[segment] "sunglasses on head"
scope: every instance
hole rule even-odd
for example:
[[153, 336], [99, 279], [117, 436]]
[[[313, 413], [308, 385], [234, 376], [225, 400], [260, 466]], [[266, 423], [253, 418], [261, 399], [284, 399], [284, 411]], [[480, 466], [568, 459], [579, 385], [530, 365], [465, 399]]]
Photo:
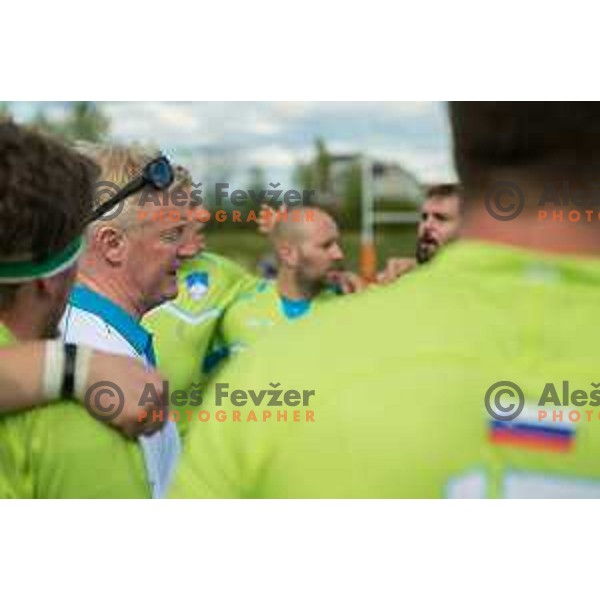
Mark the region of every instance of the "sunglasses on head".
[[174, 182], [174, 170], [168, 158], [163, 155], [161, 155], [147, 164], [140, 175], [129, 182], [121, 189], [107, 202], [96, 208], [88, 220], [88, 224], [99, 219], [128, 197], [136, 193], [148, 185], [159, 191], [166, 189]]

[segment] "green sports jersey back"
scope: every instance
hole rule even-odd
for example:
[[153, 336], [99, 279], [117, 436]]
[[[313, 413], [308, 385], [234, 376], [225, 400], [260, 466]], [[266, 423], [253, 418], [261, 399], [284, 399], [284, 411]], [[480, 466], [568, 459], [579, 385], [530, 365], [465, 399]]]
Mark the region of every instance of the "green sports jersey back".
[[[0, 417], [0, 498], [150, 498], [150, 490], [147, 480], [141, 451], [137, 443], [126, 439], [112, 428], [93, 419], [83, 407], [73, 401], [60, 401], [44, 407]], [[8, 345], [14, 341], [8, 330], [0, 324], [0, 345]]]
[[148, 314], [142, 323], [153, 333], [158, 367], [168, 379], [172, 390], [187, 390], [192, 383], [198, 383], [203, 380], [206, 374], [203, 370], [204, 363], [210, 364], [210, 352], [218, 350], [219, 345], [215, 338], [219, 321], [224, 311], [238, 295], [253, 288], [258, 280], [236, 263], [224, 257], [208, 252], [204, 252], [196, 258], [184, 262], [179, 273], [179, 294], [174, 301], [167, 303]]
[[233, 352], [249, 347], [276, 326], [289, 321], [295, 321], [315, 312], [321, 305], [338, 296], [334, 291], [327, 289], [311, 300], [292, 300], [282, 297], [278, 291], [276, 282], [269, 280], [259, 280], [252, 290], [240, 296], [228, 309], [224, 316], [221, 331], [223, 340], [227, 348]]
[[[600, 260], [537, 254], [509, 247], [464, 241], [447, 248], [435, 261], [388, 287], [330, 304], [312, 319], [277, 331], [228, 365], [218, 380], [227, 384], [226, 392], [213, 390], [202, 406], [204, 416], [193, 421], [171, 496], [178, 497], [296, 497], [358, 498], [525, 497], [600, 497], [600, 410], [593, 401], [578, 411], [588, 411], [591, 418], [570, 416], [573, 407], [556, 404], [577, 391], [591, 399], [600, 382], [597, 353], [600, 325], [597, 314], [600, 303]], [[514, 422], [493, 418], [485, 403], [487, 391], [509, 383], [521, 390], [526, 407]], [[289, 398], [308, 397], [308, 402], [266, 405], [276, 397], [275, 390], [296, 391]], [[514, 393], [500, 397], [500, 410], [520, 405]], [[539, 407], [540, 397], [552, 397], [552, 403]], [[543, 394], [553, 384], [557, 394]]]

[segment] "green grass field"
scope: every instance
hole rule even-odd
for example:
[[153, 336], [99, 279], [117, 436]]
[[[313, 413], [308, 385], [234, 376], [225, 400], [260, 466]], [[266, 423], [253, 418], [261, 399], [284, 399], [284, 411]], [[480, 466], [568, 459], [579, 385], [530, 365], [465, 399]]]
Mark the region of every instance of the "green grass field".
[[[253, 270], [259, 258], [269, 252], [269, 245], [267, 240], [253, 231], [245, 229], [236, 230], [232, 228], [222, 229], [213, 226], [207, 233], [207, 246], [210, 250], [228, 257]], [[379, 269], [385, 264], [385, 259], [391, 256], [413, 257], [416, 240], [416, 226], [399, 226], [378, 231], [376, 235]], [[342, 240], [343, 248], [346, 255], [347, 267], [353, 270], [358, 270], [358, 263], [360, 234], [354, 231], [343, 233]]]

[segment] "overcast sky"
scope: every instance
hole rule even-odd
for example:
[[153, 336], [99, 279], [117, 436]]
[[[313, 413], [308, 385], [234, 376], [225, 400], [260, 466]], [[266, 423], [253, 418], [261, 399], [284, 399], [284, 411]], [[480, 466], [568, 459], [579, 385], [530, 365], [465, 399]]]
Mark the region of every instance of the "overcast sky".
[[[305, 161], [312, 155], [315, 137], [320, 136], [325, 140], [330, 151], [337, 153], [367, 152], [377, 158], [398, 161], [424, 182], [445, 181], [455, 178], [450, 156], [448, 131], [444, 104], [431, 102], [104, 102], [98, 104], [111, 120], [111, 137], [117, 141], [151, 143], [158, 146], [192, 169], [195, 180], [201, 180], [208, 156], [219, 161], [223, 156], [236, 170], [235, 180], [242, 180], [249, 167], [255, 165], [263, 168], [268, 182], [276, 181], [290, 186], [293, 167], [300, 161]], [[68, 103], [52, 102], [43, 103], [11, 102], [10, 107], [18, 119], [27, 120], [42, 106], [50, 117], [61, 118]]]

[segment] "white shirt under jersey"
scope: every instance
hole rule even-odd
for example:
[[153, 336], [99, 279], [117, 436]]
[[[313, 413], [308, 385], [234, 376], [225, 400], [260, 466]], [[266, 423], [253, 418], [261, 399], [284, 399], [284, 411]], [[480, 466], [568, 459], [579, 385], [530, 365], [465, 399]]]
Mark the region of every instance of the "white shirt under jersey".
[[[151, 335], [127, 312], [107, 298], [82, 285], [77, 285], [73, 290], [61, 323], [61, 331], [65, 342], [86, 345], [102, 351], [139, 358], [149, 366], [155, 366], [155, 359]], [[160, 431], [139, 438], [143, 453], [148, 480], [154, 498], [161, 498], [165, 495], [181, 452], [181, 443], [175, 423], [168, 421]]]

